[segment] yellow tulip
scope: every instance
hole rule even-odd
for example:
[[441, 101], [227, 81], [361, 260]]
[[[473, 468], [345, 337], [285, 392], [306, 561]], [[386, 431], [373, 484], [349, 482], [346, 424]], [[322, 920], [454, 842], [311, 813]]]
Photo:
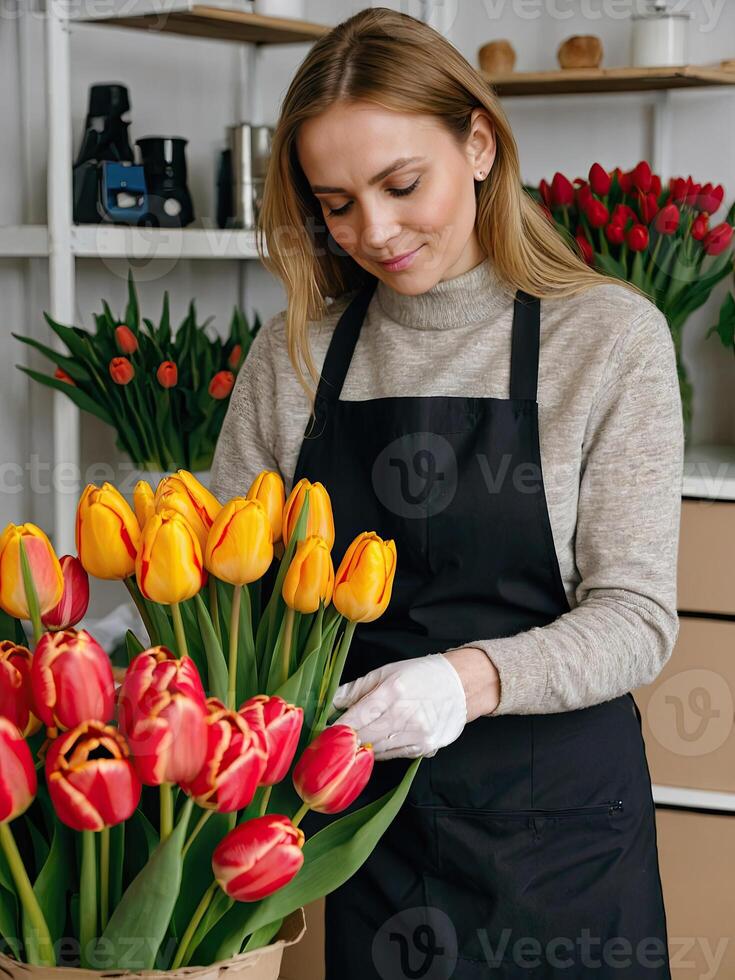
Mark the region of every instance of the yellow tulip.
[[135, 514], [140, 528], [142, 529], [151, 515], [155, 512], [154, 493], [150, 484], [143, 480], [137, 482], [133, 492], [133, 497]]
[[58, 605], [63, 592], [64, 579], [60, 563], [46, 534], [32, 522], [21, 525], [8, 524], [0, 537], [0, 607], [12, 617], [26, 619], [30, 618], [20, 563], [20, 540], [23, 540], [38, 598], [41, 615]]
[[109, 580], [124, 579], [134, 572], [136, 556], [140, 542], [140, 529], [133, 510], [115, 487], [105, 481], [101, 489], [91, 483], [86, 487], [79, 501], [76, 519], [76, 545], [79, 558], [86, 571], [97, 578]]
[[283, 511], [285, 503], [285, 488], [281, 475], [274, 471], [263, 470], [256, 478], [252, 484], [247, 494], [247, 499], [257, 499], [264, 505], [268, 514], [272, 530], [272, 537], [274, 544], [282, 539], [282, 529]]
[[283, 512], [283, 544], [287, 547], [298, 520], [307, 490], [309, 490], [309, 510], [305, 538], [314, 535], [321, 537], [326, 541], [330, 550], [334, 546], [335, 532], [331, 501], [325, 487], [319, 482], [312, 483], [303, 477], [293, 488], [285, 504]]
[[209, 531], [215, 518], [221, 509], [221, 505], [211, 492], [205, 487], [188, 471], [181, 469], [174, 475], [161, 479], [154, 496], [156, 512], [166, 508], [174, 510], [184, 517], [196, 534], [203, 552], [205, 548]]
[[145, 597], [155, 602], [169, 605], [189, 599], [199, 592], [203, 585], [204, 575], [201, 549], [197, 535], [184, 518], [175, 511], [164, 508], [150, 517], [142, 531], [142, 538], [135, 569], [138, 586]]
[[234, 585], [245, 585], [262, 577], [271, 565], [274, 553], [271, 526], [265, 506], [258, 500], [251, 500], [236, 496], [224, 505], [215, 519], [209, 534], [205, 551], [205, 566], [214, 576]]
[[324, 539], [315, 535], [298, 542], [294, 555], [284, 578], [282, 590], [283, 599], [289, 607], [299, 612], [308, 613], [316, 612], [322, 599], [327, 606], [331, 600], [335, 581], [333, 565], [329, 547]]
[[361, 532], [350, 545], [335, 575], [333, 602], [336, 609], [351, 622], [369, 622], [378, 618], [385, 610], [390, 600], [396, 567], [396, 548], [393, 540], [384, 541], [374, 532]]

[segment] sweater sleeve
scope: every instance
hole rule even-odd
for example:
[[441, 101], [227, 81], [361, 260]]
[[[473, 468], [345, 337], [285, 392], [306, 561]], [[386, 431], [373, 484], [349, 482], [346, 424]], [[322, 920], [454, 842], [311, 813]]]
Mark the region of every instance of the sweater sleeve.
[[589, 415], [582, 448], [574, 558], [580, 577], [576, 592], [577, 605], [547, 625], [499, 639], [479, 639], [461, 645], [479, 648], [494, 662], [500, 676], [500, 701], [492, 715], [553, 713], [590, 706], [614, 698], [654, 680], [670, 657], [678, 632], [676, 580], [684, 442], [681, 405], [674, 348], [665, 316], [652, 304], [618, 338], [611, 351]]
[[275, 372], [272, 355], [272, 332], [275, 321], [283, 314], [278, 314], [266, 322], [257, 333], [239, 371], [217, 442], [213, 459], [210, 486], [212, 493], [223, 503], [235, 496], [244, 496], [257, 475], [264, 469], [280, 472], [276, 461], [277, 435], [275, 400], [277, 396]]

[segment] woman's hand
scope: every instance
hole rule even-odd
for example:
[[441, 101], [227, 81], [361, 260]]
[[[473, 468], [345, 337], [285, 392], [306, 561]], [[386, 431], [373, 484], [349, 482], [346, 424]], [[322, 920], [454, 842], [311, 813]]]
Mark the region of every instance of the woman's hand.
[[500, 676], [494, 664], [482, 649], [474, 647], [462, 647], [443, 654], [461, 677], [467, 700], [467, 722], [472, 721], [478, 717], [491, 714], [498, 706], [500, 699]]
[[[387, 664], [337, 689], [333, 703], [336, 709], [348, 709], [339, 719], [339, 723], [349, 725], [355, 729], [362, 743], [372, 743], [376, 760], [433, 756], [439, 748], [449, 744], [459, 737], [468, 719], [465, 689], [459, 673], [448, 656], [435, 654]], [[460, 667], [466, 670], [466, 665], [460, 662]]]

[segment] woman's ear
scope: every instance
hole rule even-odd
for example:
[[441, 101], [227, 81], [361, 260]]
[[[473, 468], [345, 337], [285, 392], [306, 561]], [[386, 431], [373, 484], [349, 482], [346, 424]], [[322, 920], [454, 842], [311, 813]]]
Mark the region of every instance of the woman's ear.
[[468, 162], [475, 173], [482, 171], [485, 176], [490, 172], [496, 153], [495, 129], [489, 114], [484, 110], [479, 108], [472, 111], [470, 134], [467, 141], [466, 147]]

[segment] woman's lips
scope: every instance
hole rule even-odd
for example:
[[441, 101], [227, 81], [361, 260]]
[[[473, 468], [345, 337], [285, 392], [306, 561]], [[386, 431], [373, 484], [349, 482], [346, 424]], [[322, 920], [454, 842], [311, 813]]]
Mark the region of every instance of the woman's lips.
[[420, 247], [393, 260], [379, 263], [388, 271], [400, 271], [406, 268], [412, 264], [414, 257], [422, 246], [418, 246]]

